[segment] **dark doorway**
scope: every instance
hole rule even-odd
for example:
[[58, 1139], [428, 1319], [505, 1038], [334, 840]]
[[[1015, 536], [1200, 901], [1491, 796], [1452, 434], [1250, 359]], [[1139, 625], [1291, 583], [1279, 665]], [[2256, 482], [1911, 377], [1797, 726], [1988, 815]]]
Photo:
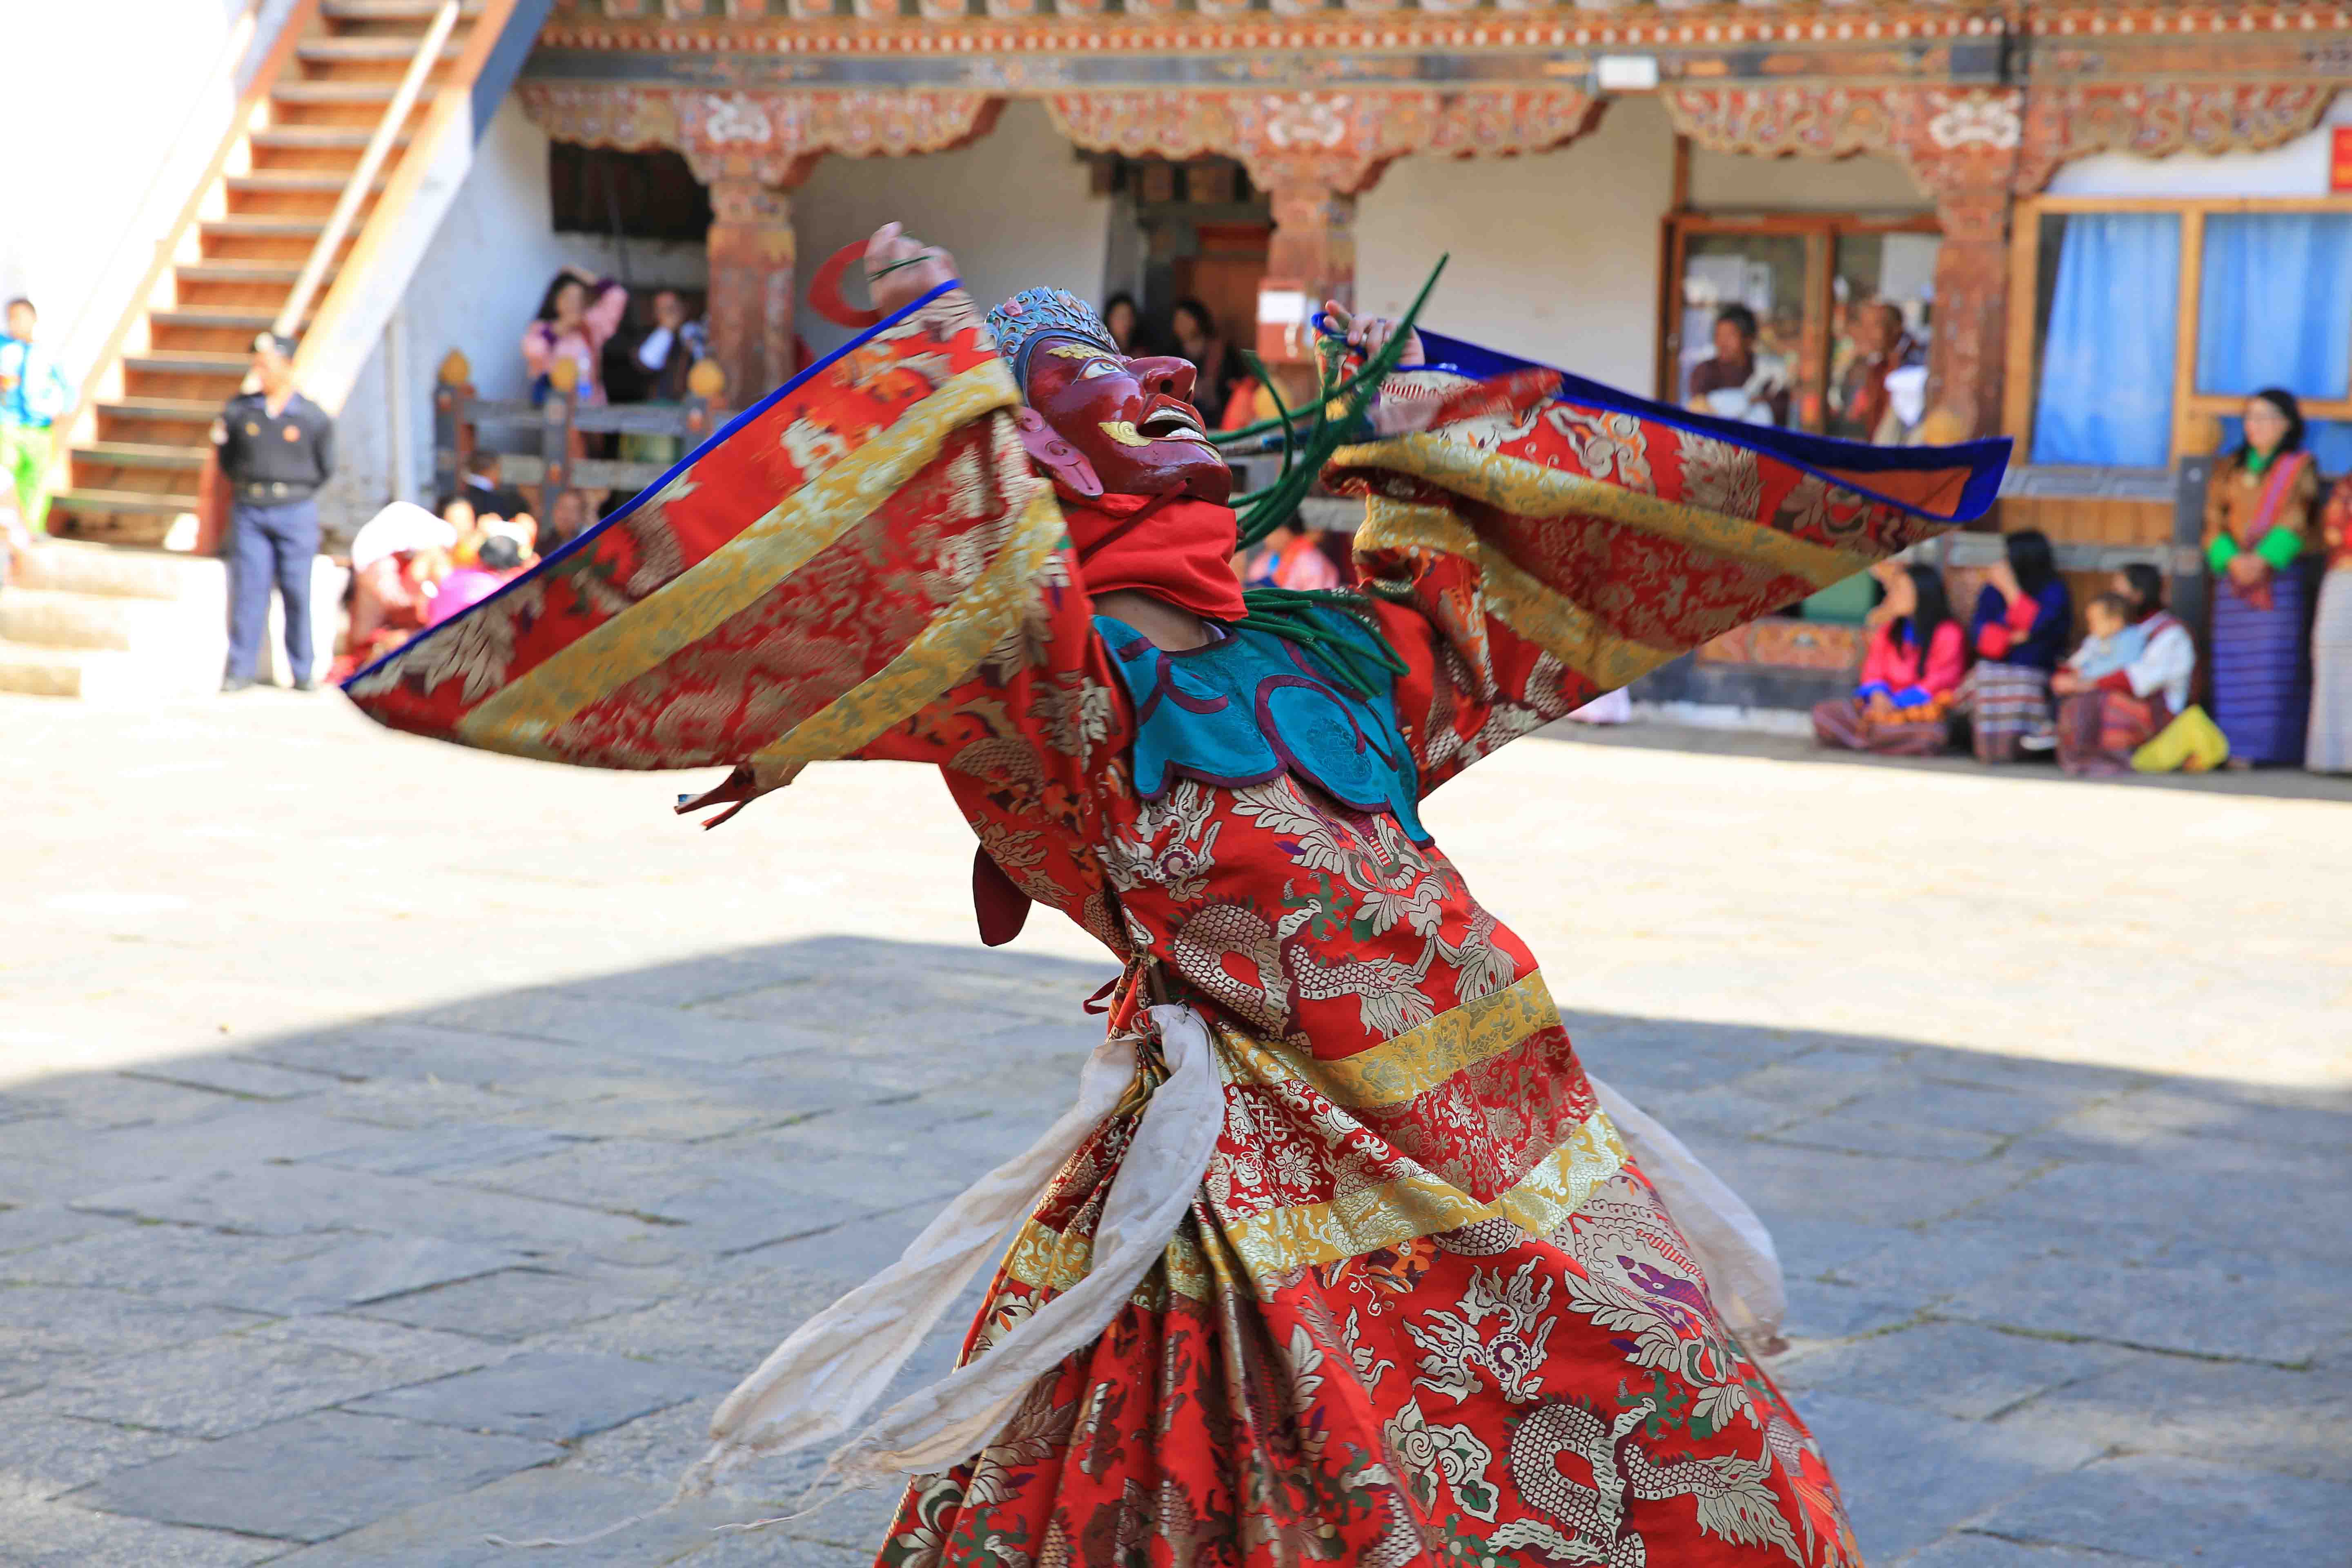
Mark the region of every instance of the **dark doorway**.
[[683, 154], [668, 150], [628, 152], [556, 142], [550, 145], [550, 177], [554, 231], [612, 237], [617, 230], [624, 238], [702, 244], [714, 216], [707, 188], [696, 180]]

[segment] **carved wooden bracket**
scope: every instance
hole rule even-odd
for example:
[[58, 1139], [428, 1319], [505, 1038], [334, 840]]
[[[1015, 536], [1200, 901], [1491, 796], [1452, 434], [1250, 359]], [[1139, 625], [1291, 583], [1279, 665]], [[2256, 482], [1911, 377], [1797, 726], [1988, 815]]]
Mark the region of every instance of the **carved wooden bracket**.
[[909, 91], [816, 90], [718, 91], [692, 89], [524, 82], [515, 90], [530, 118], [556, 140], [629, 150], [661, 147], [680, 151], [704, 184], [753, 180], [773, 188], [789, 188], [803, 181], [816, 159], [828, 153], [849, 156], [898, 156], [947, 150], [984, 135], [993, 123], [1001, 100], [976, 93]]
[[1927, 195], [1996, 184], [2022, 195], [2041, 190], [2063, 162], [2109, 150], [2157, 156], [2189, 150], [2208, 153], [2272, 148], [2316, 126], [2336, 89], [2334, 83], [2188, 82], [2148, 86], [2098, 83], [2050, 88], [1820, 87], [1674, 89], [1662, 95], [1676, 131], [1712, 151], [1763, 155], [1799, 153], [1832, 158], [1870, 151], [1898, 157]]
[[2269, 149], [2305, 134], [2318, 125], [2338, 86], [2333, 82], [2267, 83], [2189, 82], [2155, 85], [2079, 85], [2032, 89], [2025, 111], [2025, 142], [2033, 151], [2015, 186], [2022, 195], [2040, 190], [2063, 161], [2114, 150], [2155, 157], [2188, 151], [2209, 154]]
[[1564, 143], [1591, 127], [1599, 106], [1590, 95], [1572, 89], [1478, 90], [1444, 94], [1431, 89], [1374, 89], [1274, 92], [1167, 89], [1055, 94], [1045, 102], [1063, 134], [1085, 150], [1181, 160], [1211, 153], [1235, 157], [1262, 188], [1352, 195], [1369, 188], [1388, 163], [1405, 154], [1494, 155], [1537, 151]]

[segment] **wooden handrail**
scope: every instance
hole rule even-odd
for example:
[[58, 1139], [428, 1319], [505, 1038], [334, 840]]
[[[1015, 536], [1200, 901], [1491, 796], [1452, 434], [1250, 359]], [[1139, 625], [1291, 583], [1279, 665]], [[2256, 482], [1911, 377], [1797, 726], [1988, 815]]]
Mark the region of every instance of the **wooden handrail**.
[[295, 0], [269, 50], [237, 99], [219, 141], [169, 231], [157, 241], [153, 258], [80, 385], [73, 410], [57, 427], [64, 434], [52, 446], [52, 462], [65, 462], [78, 426], [92, 411], [106, 376], [117, 365], [131, 330], [147, 316], [151, 300], [166, 274], [176, 263], [179, 249], [189, 230], [199, 221], [205, 200], [218, 184], [232, 154], [249, 134], [254, 116], [266, 103], [278, 77], [319, 15], [321, 0]]
[[459, 16], [460, 0], [443, 1], [314, 247], [277, 321], [276, 331], [282, 335], [293, 336], [400, 130], [404, 123]]
[[434, 97], [423, 122], [412, 139], [321, 302], [297, 357], [297, 378], [314, 366], [320, 347], [333, 341], [331, 324], [353, 310], [367, 275], [429, 175], [438, 142], [469, 111], [473, 87], [515, 10], [517, 0], [485, 0], [475, 16], [463, 51]]

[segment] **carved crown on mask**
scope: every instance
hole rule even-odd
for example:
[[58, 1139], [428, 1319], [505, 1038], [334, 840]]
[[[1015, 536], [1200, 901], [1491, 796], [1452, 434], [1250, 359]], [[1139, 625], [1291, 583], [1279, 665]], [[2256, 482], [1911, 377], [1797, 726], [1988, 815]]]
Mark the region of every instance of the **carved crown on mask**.
[[1018, 292], [990, 311], [986, 320], [1000, 351], [1011, 363], [1017, 384], [1026, 389], [1030, 357], [1037, 345], [1047, 338], [1071, 339], [1095, 346], [1116, 357], [1121, 353], [1108, 330], [1092, 307], [1068, 291], [1057, 288], [1035, 287]]

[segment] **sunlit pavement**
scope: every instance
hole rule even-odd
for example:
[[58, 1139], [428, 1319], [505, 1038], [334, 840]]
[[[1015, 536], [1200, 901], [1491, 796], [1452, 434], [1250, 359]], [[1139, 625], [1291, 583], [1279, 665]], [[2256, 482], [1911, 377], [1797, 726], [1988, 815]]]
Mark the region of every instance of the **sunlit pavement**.
[[[1013, 950], [989, 953], [971, 937], [969, 834], [927, 773], [887, 765], [822, 767], [709, 836], [668, 815], [680, 780], [529, 765], [383, 734], [327, 697], [261, 692], [153, 711], [0, 701], [0, 1562], [61, 1565], [517, 1562], [483, 1535], [572, 1534], [653, 1506], [695, 1454], [713, 1400], [802, 1318], [891, 1255], [945, 1196], [1029, 1138], [1066, 1103], [1092, 1029], [1077, 1005], [1109, 970], [1084, 936], [1041, 915]], [[2189, 790], [1818, 762], [1790, 747], [1654, 732], [1518, 742], [1433, 797], [1426, 817], [1477, 892], [1536, 949], [1588, 1059], [1696, 1146], [1771, 1223], [1791, 1278], [1793, 1350], [1771, 1363], [1817, 1427], [1872, 1562], [1937, 1568], [2337, 1562], [2352, 1511], [2352, 789], [2260, 776]], [[797, 1494], [808, 1468], [779, 1462], [719, 1510], [672, 1515], [548, 1562], [848, 1564], [868, 1562], [893, 1500], [866, 1499], [751, 1536], [709, 1530]]]

